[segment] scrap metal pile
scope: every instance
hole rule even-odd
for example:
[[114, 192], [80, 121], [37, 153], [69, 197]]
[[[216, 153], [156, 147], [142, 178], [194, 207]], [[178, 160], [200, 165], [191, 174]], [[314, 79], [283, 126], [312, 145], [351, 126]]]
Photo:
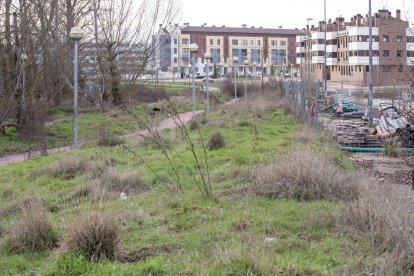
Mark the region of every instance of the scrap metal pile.
[[376, 128], [377, 135], [384, 141], [392, 139], [396, 142], [400, 142], [404, 147], [414, 147], [414, 124], [408, 120], [405, 116], [403, 116], [397, 107], [393, 105], [383, 108], [381, 106], [382, 114], [379, 124]]
[[324, 128], [339, 142], [341, 146], [353, 147], [374, 148], [382, 147], [384, 142], [389, 142], [391, 138], [393, 142], [397, 142], [403, 147], [407, 147], [414, 148], [414, 122], [410, 122], [405, 116], [403, 116], [396, 106], [392, 105], [385, 108], [381, 104], [381, 117], [379, 121], [379, 125], [375, 128], [371, 128], [367, 126], [367, 120], [365, 112], [360, 110], [356, 104], [341, 101], [323, 110], [331, 114], [320, 119]]

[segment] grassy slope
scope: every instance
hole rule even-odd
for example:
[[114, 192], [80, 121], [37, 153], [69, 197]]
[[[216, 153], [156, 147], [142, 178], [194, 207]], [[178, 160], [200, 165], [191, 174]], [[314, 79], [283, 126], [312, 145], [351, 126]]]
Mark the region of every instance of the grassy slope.
[[[64, 237], [66, 224], [73, 222], [80, 214], [99, 208], [114, 210], [124, 218], [125, 226], [122, 245], [129, 250], [136, 250], [143, 247], [170, 246], [174, 249], [172, 253], [161, 252], [155, 257], [131, 264], [105, 262], [97, 264], [88, 262], [81, 257], [69, 254], [59, 257], [53, 253], [12, 255], [0, 250], [0, 266], [5, 274], [30, 273], [57, 275], [78, 275], [82, 274], [111, 275], [133, 275], [137, 273], [184, 274], [188, 273], [217, 275], [228, 274], [241, 275], [249, 271], [258, 274], [273, 274], [277, 272], [321, 273], [325, 274], [336, 271], [342, 267], [356, 262], [360, 256], [346, 256], [344, 249], [345, 240], [337, 236], [333, 225], [322, 221], [311, 223], [316, 214], [331, 212], [336, 206], [325, 201], [301, 202], [290, 200], [272, 200], [256, 197], [218, 196], [218, 203], [201, 197], [183, 170], [185, 193], [174, 198], [166, 192], [162, 182], [153, 175], [140, 162], [120, 148], [103, 148], [91, 147], [75, 152], [85, 157], [116, 158], [118, 170], [142, 172], [146, 181], [154, 185], [153, 190], [141, 195], [130, 194], [128, 200], [123, 202], [118, 200], [97, 203], [84, 199], [77, 204], [64, 205], [68, 193], [88, 181], [82, 175], [67, 181], [45, 175], [34, 180], [28, 176], [31, 172], [53, 165], [62, 153], [46, 157], [40, 157], [21, 164], [0, 168], [0, 198], [3, 207], [7, 208], [24, 198], [36, 195], [46, 200], [50, 206], [63, 206], [68, 207], [49, 215], [58, 231]], [[297, 142], [293, 139], [299, 126], [280, 110], [265, 115], [256, 125], [259, 135], [255, 136], [251, 126], [240, 127], [240, 122], [251, 121], [243, 113], [236, 117], [228, 113], [214, 113], [209, 119], [211, 127], [203, 127], [201, 131], [206, 140], [213, 132], [220, 130], [225, 137], [226, 148], [209, 153], [212, 180], [215, 193], [219, 194], [231, 187], [247, 182], [246, 173], [258, 162], [278, 158]], [[172, 174], [164, 157], [152, 145], [134, 149], [149, 162], [164, 177]], [[178, 163], [193, 164], [184, 144], [179, 138], [173, 146], [187, 158], [180, 159]], [[0, 219], [0, 227], [6, 229], [18, 219], [18, 215]], [[176, 132], [172, 130], [165, 135], [174, 141]], [[277, 238], [274, 242], [265, 243], [265, 237]], [[191, 133], [196, 138], [196, 130]]]

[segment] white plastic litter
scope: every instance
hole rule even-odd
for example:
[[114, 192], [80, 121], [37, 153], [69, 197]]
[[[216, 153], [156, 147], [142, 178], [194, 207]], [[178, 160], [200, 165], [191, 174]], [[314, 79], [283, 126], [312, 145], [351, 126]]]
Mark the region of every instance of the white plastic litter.
[[268, 237], [269, 238], [265, 238], [264, 241], [265, 242], [273, 242], [277, 240], [278, 239], [274, 238]]
[[120, 195], [120, 199], [124, 201], [127, 200], [127, 196], [126, 193], [122, 192]]

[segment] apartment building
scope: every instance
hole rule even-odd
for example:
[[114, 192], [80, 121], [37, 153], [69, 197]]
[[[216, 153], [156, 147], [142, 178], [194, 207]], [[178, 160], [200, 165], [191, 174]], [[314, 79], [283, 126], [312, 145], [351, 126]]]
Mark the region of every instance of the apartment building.
[[[229, 73], [234, 73], [234, 69], [240, 75], [260, 74], [260, 73], [277, 75], [286, 72], [290, 72], [291, 65], [295, 63], [295, 40], [298, 30], [282, 29], [255, 28], [253, 26], [249, 28], [245, 25], [241, 27], [209, 26], [204, 25], [199, 27], [185, 24], [179, 36], [178, 47], [178, 66], [182, 77], [186, 77], [190, 71], [190, 58], [189, 45], [195, 42], [198, 46], [198, 51], [195, 53], [196, 57], [196, 71], [198, 75], [206, 75], [204, 55], [207, 52], [211, 53], [212, 58], [209, 62], [209, 75], [212, 75], [216, 69], [221, 75]], [[238, 57], [238, 64], [232, 64], [233, 57]], [[247, 59], [247, 65], [244, 63]]]
[[[326, 76], [329, 81], [351, 82], [367, 86], [369, 69], [369, 17], [357, 14], [347, 23], [343, 17], [338, 17], [334, 21], [330, 20], [326, 24], [320, 21], [318, 26], [308, 26], [296, 38], [296, 49], [297, 57], [296, 61], [302, 69], [303, 78], [309, 77], [314, 80], [324, 80], [325, 48], [326, 43]], [[372, 32], [373, 38], [373, 84], [379, 86], [389, 86], [408, 83], [414, 71], [414, 29], [409, 27], [409, 23], [401, 19], [401, 13], [398, 9], [394, 18], [389, 10], [380, 10], [372, 16], [373, 28]], [[326, 42], [325, 40], [325, 26], [326, 28]]]

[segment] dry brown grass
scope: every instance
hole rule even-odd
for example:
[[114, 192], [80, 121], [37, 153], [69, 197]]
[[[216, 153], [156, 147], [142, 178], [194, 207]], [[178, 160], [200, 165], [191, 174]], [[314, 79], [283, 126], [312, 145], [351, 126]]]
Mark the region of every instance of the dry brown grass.
[[94, 190], [94, 193], [107, 192], [111, 193], [112, 192], [120, 193], [123, 192], [131, 192], [140, 193], [149, 190], [149, 185], [142, 179], [141, 175], [136, 173], [126, 172], [121, 172], [109, 167], [104, 171], [98, 175], [96, 177], [93, 181], [92, 189]]
[[358, 194], [358, 177], [341, 171], [340, 167], [336, 164], [334, 158], [327, 154], [315, 152], [308, 148], [304, 147], [293, 150], [279, 160], [265, 165], [259, 165], [254, 174], [253, 184], [248, 188], [255, 194], [272, 198], [294, 198], [300, 200], [307, 200], [324, 199], [336, 201], [341, 200], [350, 200], [355, 198]]
[[11, 251], [16, 253], [25, 252], [39, 252], [52, 249], [56, 246], [58, 239], [57, 235], [53, 229], [47, 218], [46, 209], [41, 200], [37, 198], [31, 198], [24, 201], [21, 206], [22, 214], [21, 220], [14, 226], [7, 241], [8, 247]]
[[40, 169], [31, 174], [32, 177], [35, 178], [46, 174], [66, 180], [71, 179], [86, 172], [89, 164], [87, 159], [79, 155], [67, 155], [60, 158], [55, 166]]
[[386, 256], [386, 260], [383, 265], [378, 268], [378, 273], [395, 273], [401, 275], [408, 275], [414, 273], [414, 212], [413, 214], [414, 199], [413, 195], [406, 192], [406, 187], [390, 186], [365, 183], [360, 188], [360, 197], [354, 201], [342, 205], [338, 210], [336, 214], [336, 222], [338, 230], [342, 233], [349, 234], [362, 245], [367, 250], [372, 253]]
[[122, 141], [116, 134], [112, 132], [103, 124], [102, 124], [98, 126], [96, 136], [97, 134], [97, 145], [103, 147], [111, 147], [119, 145], [123, 143], [123, 139]]
[[88, 259], [92, 261], [99, 261], [104, 259], [115, 260], [120, 251], [120, 238], [121, 230], [120, 223], [113, 214], [106, 212], [93, 212], [86, 215], [77, 222], [68, 228], [68, 236], [65, 245], [69, 251], [80, 253]]

